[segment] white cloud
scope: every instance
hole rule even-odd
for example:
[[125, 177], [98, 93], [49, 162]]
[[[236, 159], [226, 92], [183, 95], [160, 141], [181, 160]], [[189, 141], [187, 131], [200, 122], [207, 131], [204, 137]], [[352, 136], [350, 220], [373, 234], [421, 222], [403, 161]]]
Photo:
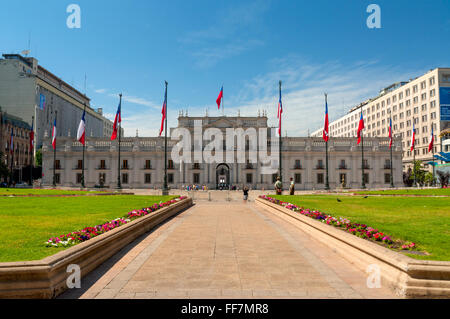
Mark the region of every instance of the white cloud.
[[369, 98], [374, 97], [378, 94], [379, 90], [395, 82], [406, 80], [424, 73], [426, 70], [412, 70], [406, 71], [390, 66], [381, 66], [372, 61], [365, 63], [361, 60], [347, 67], [335, 61], [322, 64], [309, 63], [298, 57], [292, 56], [287, 58], [274, 60], [270, 62], [276, 67], [276, 71], [265, 73], [245, 82], [242, 90], [235, 95], [229, 97], [225, 110], [226, 114], [234, 117], [239, 109], [241, 116], [256, 116], [259, 109], [267, 110], [269, 121], [269, 125], [278, 126], [276, 115], [278, 102], [278, 80], [282, 80], [283, 121], [282, 126], [283, 136], [286, 131], [289, 136], [306, 136], [309, 128], [310, 133], [323, 125], [324, 117], [324, 92], [328, 93], [328, 103], [330, 122], [347, 113], [350, 108]]

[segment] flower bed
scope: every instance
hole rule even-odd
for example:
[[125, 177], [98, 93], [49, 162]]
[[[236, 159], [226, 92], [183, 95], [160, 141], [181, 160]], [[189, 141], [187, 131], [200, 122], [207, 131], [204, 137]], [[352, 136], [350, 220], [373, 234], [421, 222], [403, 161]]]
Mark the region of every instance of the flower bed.
[[293, 204], [269, 197], [265, 195], [260, 195], [259, 198], [266, 200], [311, 218], [318, 220], [322, 222], [339, 228], [345, 231], [364, 239], [370, 240], [392, 249], [411, 250], [416, 249], [416, 244], [411, 242], [406, 242], [399, 240], [395, 240], [390, 236], [376, 229], [363, 224], [355, 223], [343, 217], [336, 217], [317, 211], [303, 208]]
[[143, 216], [145, 216], [162, 208], [168, 206], [188, 197], [186, 196], [180, 196], [180, 197], [164, 202], [156, 203], [149, 207], [138, 210], [134, 210], [129, 212], [124, 216], [102, 224], [92, 227], [87, 227], [81, 230], [51, 238], [44, 244], [48, 247], [65, 247], [75, 245], [85, 241], [121, 226]]

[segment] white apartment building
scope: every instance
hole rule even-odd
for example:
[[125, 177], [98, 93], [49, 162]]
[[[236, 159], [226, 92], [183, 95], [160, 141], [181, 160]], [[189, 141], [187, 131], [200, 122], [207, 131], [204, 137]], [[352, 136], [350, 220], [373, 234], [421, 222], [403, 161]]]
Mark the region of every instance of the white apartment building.
[[[392, 128], [394, 136], [401, 137], [402, 149], [403, 169], [405, 170], [411, 165], [414, 153], [410, 151], [413, 122], [415, 130], [415, 158], [424, 162], [427, 169], [427, 162], [432, 160], [432, 152], [428, 153], [428, 146], [430, 141], [431, 129], [433, 127], [435, 154], [443, 150], [439, 133], [443, 130], [450, 127], [450, 68], [435, 68], [423, 75], [407, 82], [397, 82], [382, 90], [377, 97], [369, 99], [354, 107], [344, 116], [330, 123], [329, 128], [331, 137], [356, 137], [360, 116], [362, 110], [365, 127], [363, 135], [369, 137], [387, 137], [389, 133], [389, 119], [392, 115]], [[312, 133], [313, 137], [321, 137], [323, 127]]]

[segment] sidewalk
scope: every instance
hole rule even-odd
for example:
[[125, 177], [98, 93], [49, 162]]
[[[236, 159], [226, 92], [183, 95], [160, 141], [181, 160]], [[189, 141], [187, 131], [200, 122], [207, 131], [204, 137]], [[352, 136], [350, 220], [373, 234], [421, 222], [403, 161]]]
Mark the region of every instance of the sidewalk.
[[187, 211], [170, 220], [155, 231], [142, 237], [83, 279], [81, 289], [68, 291], [59, 298], [396, 298], [386, 288], [370, 289], [366, 286], [367, 275], [355, 268], [329, 248], [319, 243], [291, 224], [256, 207], [253, 203], [221, 202], [205, 202], [201, 201]]

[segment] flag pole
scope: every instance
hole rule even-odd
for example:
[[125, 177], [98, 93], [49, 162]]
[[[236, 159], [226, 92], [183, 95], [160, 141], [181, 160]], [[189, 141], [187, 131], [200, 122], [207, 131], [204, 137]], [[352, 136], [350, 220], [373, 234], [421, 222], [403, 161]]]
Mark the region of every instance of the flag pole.
[[[330, 189], [329, 184], [329, 176], [328, 159], [328, 136], [327, 138], [325, 147], [326, 153], [326, 177], [325, 186], [325, 190], [329, 190]], [[325, 100], [327, 106], [327, 93], [325, 93]], [[327, 129], [328, 131], [328, 128]], [[328, 132], [327, 133], [328, 135]]]
[[32, 120], [33, 136], [33, 149], [30, 149], [30, 157], [31, 155], [30, 164], [30, 185], [32, 188], [33, 184], [33, 172], [34, 156], [33, 152], [34, 146], [34, 116], [32, 116]]
[[[121, 137], [121, 121], [119, 121], [118, 126], [118, 135], [119, 133], [118, 142], [118, 170], [117, 185], [117, 189], [121, 189], [121, 185], [120, 174], [121, 170], [120, 163], [120, 153], [121, 149], [120, 145]], [[120, 109], [120, 115], [119, 115], [121, 118], [121, 105], [122, 93], [119, 94], [120, 102], [119, 101]]]
[[[282, 181], [282, 155], [281, 151], [282, 147], [282, 136], [281, 131], [282, 133], [281, 126], [281, 119], [282, 113], [280, 109], [280, 112], [279, 117], [280, 115], [279, 124], [279, 175], [281, 183]], [[282, 82], [280, 79], [279, 84], [279, 95], [281, 98], [281, 88]], [[281, 105], [280, 107], [282, 107]]]
[[[11, 175], [10, 176], [10, 187], [13, 183], [13, 170], [14, 154], [14, 140], [12, 140], [13, 143], [10, 143], [11, 162], [10, 167], [10, 171]], [[13, 129], [11, 129], [11, 135], [13, 135]], [[11, 139], [9, 140], [11, 141]]]
[[[393, 162], [392, 146], [394, 146], [395, 145], [392, 145], [390, 148], [390, 187], [393, 188], [394, 188], [393, 177]], [[390, 131], [391, 137], [392, 140], [394, 136], [393, 134], [392, 127], [392, 120], [390, 115], [390, 127], [391, 133]], [[393, 144], [395, 143], [391, 143]]]
[[164, 180], [163, 191], [163, 195], [168, 195], [168, 191], [167, 170], [167, 112], [167, 89], [168, 83], [169, 82], [165, 81], [165, 111], [164, 109], [165, 115], [165, 128], [164, 157]]
[[436, 185], [435, 184], [435, 167], [434, 150], [434, 135], [433, 126], [432, 129], [432, 136], [433, 134], [432, 139], [433, 143], [432, 148], [432, 164], [433, 162], [432, 167], [433, 171], [432, 172], [433, 175], [432, 186]]
[[[86, 137], [86, 123], [83, 124], [85, 125], [84, 132], [85, 136], [85, 140], [83, 144], [82, 161], [82, 169], [81, 184], [82, 188], [85, 188], [84, 167], [85, 169], [85, 145], [87, 140]], [[86, 108], [86, 103], [84, 103], [84, 113]]]
[[413, 166], [414, 182], [414, 187], [416, 187], [416, 177], [415, 160], [415, 130], [414, 123], [415, 119], [413, 117], [413, 133], [412, 133], [414, 138], [413, 143]]
[[[366, 188], [364, 178], [364, 149], [363, 134], [363, 130], [361, 130], [361, 143], [362, 161], [362, 189], [364, 189]], [[361, 108], [361, 118], [362, 116], [362, 106]]]
[[[54, 129], [55, 131], [55, 137], [54, 135], [55, 141], [55, 145], [53, 153], [54, 157], [53, 155], [53, 186], [56, 187], [56, 129]], [[57, 112], [56, 110], [55, 113], [55, 125], [56, 127]]]

